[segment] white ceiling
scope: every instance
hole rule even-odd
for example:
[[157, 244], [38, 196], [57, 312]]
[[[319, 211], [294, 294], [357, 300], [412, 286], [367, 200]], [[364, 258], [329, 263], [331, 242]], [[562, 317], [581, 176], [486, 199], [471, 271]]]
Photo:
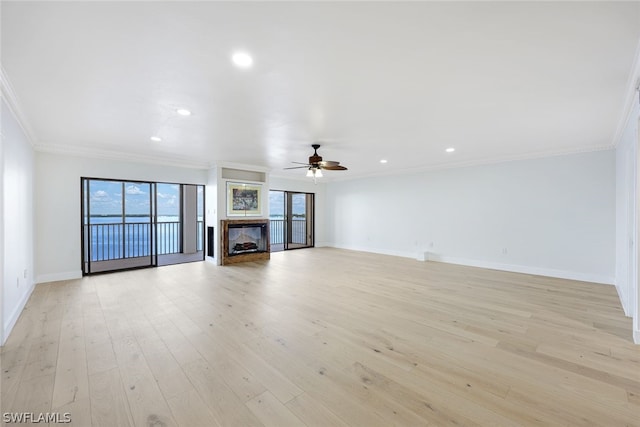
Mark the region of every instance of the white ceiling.
[[[337, 160], [351, 169], [346, 172], [326, 172], [325, 177], [346, 177], [600, 149], [613, 146], [631, 84], [630, 78], [640, 38], [640, 2], [184, 2], [1, 2], [1, 61], [37, 149], [150, 159], [195, 165], [229, 162], [266, 167], [278, 176], [304, 176], [304, 170], [282, 171], [294, 161], [304, 162], [311, 153], [310, 143], [319, 142], [324, 160]], [[250, 69], [238, 69], [229, 61], [234, 50], [251, 52], [255, 65]], [[174, 113], [181, 106], [194, 112], [187, 118]], [[444, 153], [446, 147], [456, 147], [455, 154]], [[164, 141], [149, 141], [154, 134]]]

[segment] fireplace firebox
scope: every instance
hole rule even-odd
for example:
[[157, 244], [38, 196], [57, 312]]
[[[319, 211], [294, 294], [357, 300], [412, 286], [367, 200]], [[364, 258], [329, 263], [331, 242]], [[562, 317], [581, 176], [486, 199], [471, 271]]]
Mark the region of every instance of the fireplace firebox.
[[240, 262], [270, 259], [269, 230], [269, 220], [255, 219], [253, 220], [221, 220], [222, 258], [222, 264], [225, 265]]

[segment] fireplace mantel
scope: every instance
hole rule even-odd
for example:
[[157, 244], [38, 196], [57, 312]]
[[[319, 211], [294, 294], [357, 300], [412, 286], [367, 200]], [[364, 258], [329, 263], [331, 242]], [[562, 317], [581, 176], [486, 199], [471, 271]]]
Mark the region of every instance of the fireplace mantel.
[[[226, 265], [244, 262], [260, 260], [270, 260], [270, 254], [269, 219], [243, 219], [241, 220], [221, 220], [221, 264]], [[238, 237], [238, 235], [242, 236], [238, 242], [230, 241], [234, 236]]]

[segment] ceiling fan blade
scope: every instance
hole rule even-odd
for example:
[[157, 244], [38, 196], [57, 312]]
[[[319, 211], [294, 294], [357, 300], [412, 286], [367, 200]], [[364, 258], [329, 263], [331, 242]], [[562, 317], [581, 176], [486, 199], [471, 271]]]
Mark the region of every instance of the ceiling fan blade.
[[321, 165], [320, 168], [320, 169], [327, 170], [349, 170], [345, 167], [340, 165], [326, 166]]
[[321, 167], [325, 167], [327, 166], [329, 167], [334, 166], [338, 166], [340, 162], [336, 161], [322, 161], [318, 163]]
[[323, 161], [323, 158], [316, 152], [320, 148], [320, 144], [312, 144], [312, 148], [314, 149], [314, 154], [309, 157], [309, 163], [293, 162], [291, 163], [303, 165], [305, 166], [283, 168], [288, 169], [309, 168], [309, 170], [315, 172], [316, 169], [331, 170], [347, 170], [347, 168], [343, 166], [340, 166], [340, 162], [336, 161]]

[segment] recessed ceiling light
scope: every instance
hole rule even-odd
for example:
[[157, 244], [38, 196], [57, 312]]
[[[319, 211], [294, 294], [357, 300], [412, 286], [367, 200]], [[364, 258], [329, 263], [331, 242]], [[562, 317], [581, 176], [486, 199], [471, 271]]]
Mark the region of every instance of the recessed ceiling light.
[[160, 142], [163, 140], [159, 137], [157, 136], [152, 136], [151, 138], [150, 136], [150, 140], [151, 140], [155, 142]]
[[191, 111], [190, 111], [186, 109], [178, 109], [176, 110], [177, 114], [184, 116], [188, 116], [191, 115]]
[[232, 60], [234, 64], [238, 67], [243, 68], [247, 68], [251, 67], [253, 63], [253, 59], [248, 53], [244, 52], [237, 52], [232, 55]]
[[451, 147], [449, 149], [448, 147], [445, 151], [448, 153], [451, 153], [455, 151], [455, 148]]
[[388, 162], [386, 159], [382, 159], [381, 158], [380, 163], [385, 164]]

